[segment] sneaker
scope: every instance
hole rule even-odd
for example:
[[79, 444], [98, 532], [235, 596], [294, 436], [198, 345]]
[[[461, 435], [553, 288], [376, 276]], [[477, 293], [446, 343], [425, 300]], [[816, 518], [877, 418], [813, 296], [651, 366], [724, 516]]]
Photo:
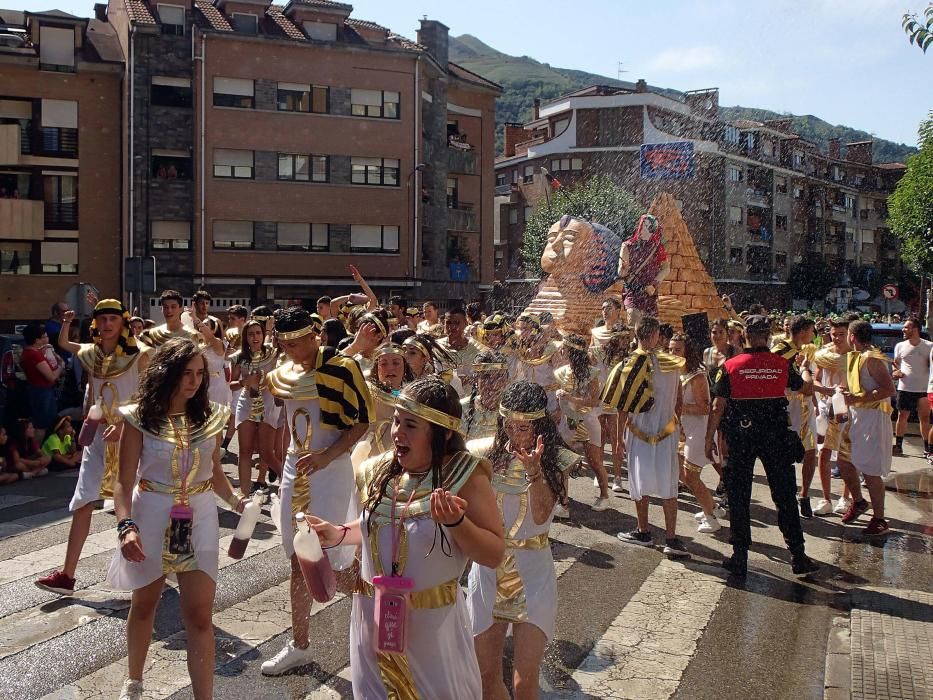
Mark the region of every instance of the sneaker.
[[859, 501], [855, 501], [851, 503], [846, 511], [842, 516], [842, 522], [847, 524], [856, 520], [861, 515], [868, 511], [871, 508], [869, 503], [866, 499], [862, 499]]
[[593, 482], [593, 484], [594, 488], [599, 489], [600, 487], [598, 477], [594, 477]]
[[794, 556], [792, 562], [792, 572], [796, 575], [805, 575], [813, 573], [819, 570], [819, 565], [804, 554], [798, 556]]
[[813, 512], [811, 507], [810, 502], [808, 497], [799, 497], [798, 500], [799, 509], [801, 518], [809, 519], [813, 517]]
[[564, 505], [556, 502], [553, 512], [552, 517], [555, 519], [570, 519], [570, 514], [569, 509]]
[[721, 566], [735, 576], [743, 578], [747, 576], [747, 557], [740, 557], [734, 554], [732, 556], [722, 561]]
[[610, 505], [609, 499], [607, 498], [597, 497], [591, 506], [591, 510], [597, 512], [601, 512], [609, 509]]
[[824, 516], [829, 514], [833, 512], [833, 505], [831, 501], [824, 498], [819, 501], [815, 509], [813, 509], [813, 515], [820, 516]]
[[867, 536], [878, 536], [886, 534], [890, 531], [889, 525], [885, 519], [881, 518], [872, 517], [866, 527], [864, 528], [863, 533]]
[[[714, 519], [721, 519], [726, 517], [727, 513], [725, 509], [719, 506], [714, 508], [712, 514]], [[699, 522], [702, 522], [707, 516], [702, 510], [694, 514], [694, 518]]]
[[143, 696], [143, 681], [128, 679], [124, 681], [119, 698], [119, 700], [142, 700]]
[[44, 590], [64, 596], [69, 596], [74, 595], [75, 579], [67, 576], [61, 571], [56, 570], [49, 575], [38, 579], [34, 582], [37, 587]]
[[310, 648], [302, 649], [295, 646], [294, 641], [289, 641], [285, 647], [271, 659], [262, 663], [261, 668], [261, 674], [269, 676], [276, 676], [281, 675], [293, 669], [310, 664], [314, 658]]
[[845, 513], [848, 509], [851, 503], [851, 499], [847, 499], [841, 495], [833, 509], [833, 513], [841, 515]]
[[623, 493], [624, 489], [621, 478], [615, 477], [612, 482], [611, 490], [615, 493]]
[[665, 545], [663, 549], [664, 554], [673, 558], [682, 558], [690, 556], [684, 544], [680, 539], [675, 537], [676, 538], [669, 538], [665, 540]]
[[714, 515], [711, 517], [707, 516], [700, 523], [697, 530], [700, 533], [713, 533], [721, 529], [722, 526]]
[[892, 455], [895, 456], [904, 456], [903, 447], [899, 445], [895, 444], [892, 449]]
[[628, 543], [646, 547], [651, 547], [654, 543], [652, 536], [647, 532], [643, 532], [637, 529], [627, 532], [621, 532], [617, 534], [617, 538], [622, 541]]

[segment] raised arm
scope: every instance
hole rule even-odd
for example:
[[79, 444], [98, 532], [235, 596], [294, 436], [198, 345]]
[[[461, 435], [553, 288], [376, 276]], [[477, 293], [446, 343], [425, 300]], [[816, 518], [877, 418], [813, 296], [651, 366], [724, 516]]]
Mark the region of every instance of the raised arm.
[[64, 351], [74, 354], [80, 350], [80, 344], [69, 341], [69, 331], [72, 323], [75, 317], [75, 312], [72, 310], [65, 312], [59, 335], [56, 342], [59, 348]]

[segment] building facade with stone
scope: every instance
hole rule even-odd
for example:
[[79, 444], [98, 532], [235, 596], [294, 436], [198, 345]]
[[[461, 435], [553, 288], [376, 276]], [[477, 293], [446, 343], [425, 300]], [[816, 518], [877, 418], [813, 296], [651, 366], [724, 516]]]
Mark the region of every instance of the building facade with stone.
[[107, 296], [120, 294], [122, 269], [120, 200], [121, 124], [120, 93], [124, 58], [112, 27], [98, 18], [79, 18], [60, 11], [34, 12], [0, 10], [0, 330], [10, 331], [16, 322], [47, 318], [51, 304], [62, 299], [69, 288], [81, 281], [91, 283]]
[[[886, 201], [906, 167], [899, 163], [873, 164], [871, 141], [847, 144], [829, 142], [826, 153], [791, 131], [790, 120], [724, 122], [717, 119], [719, 90], [701, 90], [679, 94], [652, 88], [641, 81], [631, 90], [596, 85], [536, 106], [531, 122], [505, 125], [505, 148], [496, 165], [496, 278], [523, 278], [520, 252], [524, 223], [550, 189], [545, 171], [566, 186], [600, 173], [609, 176], [646, 206], [661, 192], [670, 192], [676, 199], [701, 257], [722, 292], [732, 293], [740, 306], [758, 300], [772, 306], [789, 308], [795, 292], [787, 285], [793, 266], [811, 258], [820, 261], [829, 276], [868, 287], [897, 277], [902, 271], [896, 240], [887, 227]], [[665, 167], [678, 160], [678, 149], [690, 154], [681, 171], [664, 173]], [[651, 151], [659, 147], [661, 155], [655, 159]]]
[[202, 286], [218, 298], [260, 302], [314, 301], [317, 296], [355, 287], [347, 267], [353, 263], [381, 296], [400, 294], [411, 299], [471, 297], [493, 281], [493, 253], [494, 109], [499, 87], [447, 62], [447, 27], [424, 19], [414, 43], [376, 24], [350, 17], [352, 6], [325, 0], [293, 0], [283, 7], [261, 0], [174, 1], [170, 4], [132, 0], [110, 0], [108, 14], [127, 48], [127, 159], [134, 167], [124, 186], [129, 197], [127, 249], [138, 255], [156, 257], [160, 287], [175, 287], [187, 295]]

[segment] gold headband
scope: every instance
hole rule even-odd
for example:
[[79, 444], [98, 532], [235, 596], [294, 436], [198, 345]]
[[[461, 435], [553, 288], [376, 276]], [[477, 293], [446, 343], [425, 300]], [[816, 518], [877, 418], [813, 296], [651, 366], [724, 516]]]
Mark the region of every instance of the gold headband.
[[263, 323], [267, 321], [270, 317], [271, 316], [263, 316], [253, 315], [250, 319], [258, 322]]
[[410, 413], [431, 423], [456, 432], [460, 432], [461, 419], [429, 407], [403, 395], [399, 395], [395, 400], [396, 407]]
[[404, 354], [402, 346], [392, 343], [388, 343], [379, 346], [373, 353], [372, 359], [375, 363], [381, 357], [390, 355], [397, 356], [404, 358]]
[[376, 316], [371, 313], [367, 313], [360, 319], [360, 324], [370, 323], [374, 324], [383, 336], [388, 336], [388, 331], [384, 323]]
[[407, 307], [404, 312], [404, 316], [409, 317], [415, 317], [423, 314], [421, 309], [417, 307]]
[[126, 312], [126, 310], [121, 302], [115, 299], [105, 299], [100, 301], [96, 304], [92, 315], [95, 317], [102, 314], [110, 314], [123, 316]]
[[418, 339], [414, 336], [412, 336], [403, 341], [402, 348], [413, 347], [420, 351], [427, 359], [432, 359], [432, 355], [427, 347]]
[[531, 313], [522, 313], [516, 320], [516, 322], [521, 321], [528, 323], [534, 326], [535, 328], [540, 329], [541, 323], [541, 319], [537, 314]]
[[569, 338], [564, 338], [562, 341], [563, 345], [572, 348], [585, 352], [589, 351], [585, 345], [577, 343]]
[[499, 409], [499, 414], [508, 420], [519, 421], [526, 421], [531, 422], [543, 418], [547, 416], [546, 408], [530, 413], [515, 411], [506, 408], [500, 404]]
[[484, 363], [476, 363], [472, 364], [472, 369], [474, 373], [480, 372], [480, 373], [484, 372], [505, 371], [509, 368], [506, 362], [486, 362]]
[[297, 339], [319, 331], [318, 330], [313, 323], [301, 329], [290, 331], [275, 331], [276, 338], [283, 341], [288, 341]]

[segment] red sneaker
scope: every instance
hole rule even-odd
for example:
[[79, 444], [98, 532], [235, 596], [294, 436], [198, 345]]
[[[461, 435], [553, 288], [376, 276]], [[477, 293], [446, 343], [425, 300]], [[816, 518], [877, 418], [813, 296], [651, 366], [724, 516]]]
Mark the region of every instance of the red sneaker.
[[890, 530], [888, 523], [885, 519], [881, 518], [872, 517], [863, 532], [867, 536], [877, 536], [887, 534]]
[[64, 596], [70, 596], [74, 594], [75, 579], [67, 576], [61, 571], [56, 570], [49, 575], [36, 580], [35, 585], [41, 589]]
[[842, 522], [847, 524], [857, 519], [861, 515], [868, 511], [871, 506], [866, 498], [859, 501], [853, 501], [841, 518]]

